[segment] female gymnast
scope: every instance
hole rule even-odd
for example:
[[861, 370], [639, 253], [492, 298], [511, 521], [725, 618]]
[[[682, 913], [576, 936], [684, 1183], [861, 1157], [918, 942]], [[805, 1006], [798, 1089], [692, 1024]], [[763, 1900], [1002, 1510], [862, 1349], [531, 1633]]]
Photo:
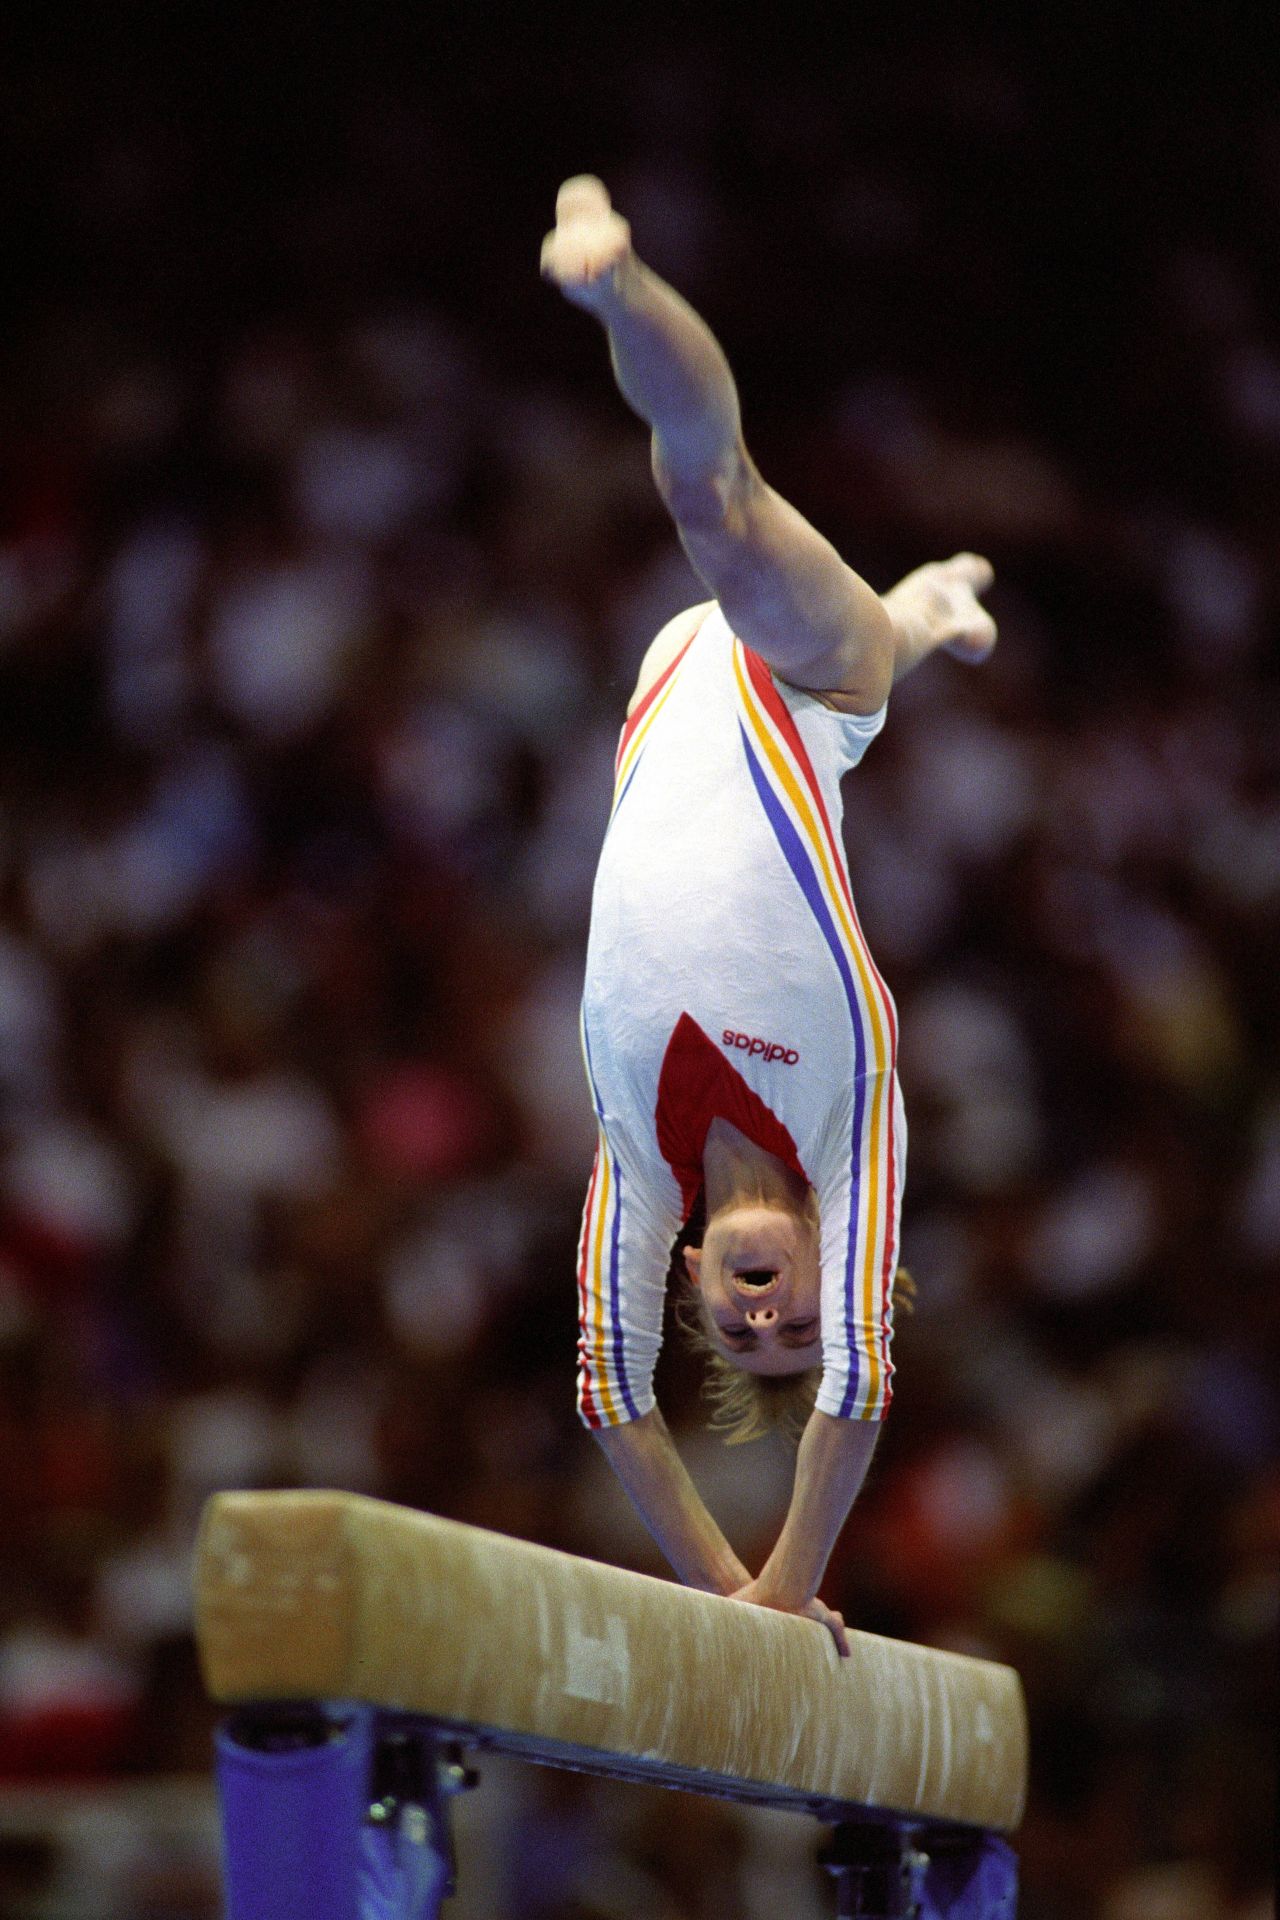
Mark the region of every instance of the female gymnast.
[[[905, 1145], [893, 1002], [871, 959], [854, 911], [840, 835], [840, 781], [883, 726], [890, 685], [939, 648], [973, 664], [990, 654], [996, 626], [976, 597], [992, 583], [989, 563], [968, 553], [920, 568], [881, 597], [759, 475], [743, 443], [736, 387], [721, 348], [693, 310], [639, 259], [601, 181], [584, 175], [564, 183], [542, 254], [542, 273], [605, 326], [619, 390], [651, 431], [654, 481], [711, 599], [670, 621], [645, 655], [620, 742], [614, 801], [594, 892], [583, 1007], [583, 1045], [599, 1136], [579, 1248], [579, 1411], [683, 1583], [820, 1621], [847, 1655], [844, 1620], [817, 1597], [830, 1552], [863, 1480], [890, 1396], [890, 1342]], [[705, 1210], [701, 1246], [683, 1252], [709, 1351], [725, 1376], [756, 1396], [747, 1432], [800, 1405], [804, 1415], [789, 1513], [762, 1571], [753, 1579], [699, 1498], [654, 1400], [652, 1389], [673, 1242]]]

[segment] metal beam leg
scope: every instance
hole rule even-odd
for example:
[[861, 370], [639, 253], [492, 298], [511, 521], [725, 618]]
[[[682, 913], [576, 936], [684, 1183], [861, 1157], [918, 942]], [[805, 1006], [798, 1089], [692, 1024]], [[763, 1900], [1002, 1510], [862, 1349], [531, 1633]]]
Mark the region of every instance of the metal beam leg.
[[352, 1920], [359, 1913], [360, 1835], [367, 1811], [371, 1748], [371, 1720], [365, 1713], [336, 1721], [314, 1709], [240, 1714], [217, 1729], [216, 1766], [222, 1817], [224, 1881], [227, 1920]]
[[1011, 1848], [995, 1834], [924, 1828], [917, 1823], [850, 1822], [837, 1827], [821, 1861], [836, 1881], [838, 1920], [1015, 1920], [1018, 1864]]
[[1015, 1920], [1018, 1882], [1017, 1857], [1009, 1844], [995, 1834], [981, 1833], [959, 1843], [933, 1836], [923, 1841], [930, 1855], [922, 1892], [921, 1920]]
[[442, 1902], [454, 1888], [454, 1867], [448, 1803], [452, 1794], [474, 1782], [455, 1748], [443, 1746], [428, 1723], [411, 1723], [363, 1709], [332, 1715], [317, 1707], [250, 1709], [224, 1724], [216, 1735], [216, 1766], [222, 1817], [226, 1920], [438, 1920]]

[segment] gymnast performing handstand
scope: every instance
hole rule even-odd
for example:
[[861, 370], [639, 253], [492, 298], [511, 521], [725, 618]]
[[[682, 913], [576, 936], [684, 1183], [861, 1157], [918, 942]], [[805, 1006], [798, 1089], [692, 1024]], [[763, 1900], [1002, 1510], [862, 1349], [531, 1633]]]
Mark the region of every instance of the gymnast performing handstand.
[[[884, 725], [890, 686], [938, 649], [975, 664], [991, 653], [996, 626], [977, 598], [992, 583], [990, 564], [971, 553], [921, 567], [881, 597], [759, 475], [743, 443], [737, 391], [724, 354], [701, 318], [634, 254], [629, 230], [599, 180], [583, 175], [561, 187], [541, 271], [605, 326], [619, 390], [651, 431], [654, 480], [710, 599], [673, 619], [644, 658], [619, 745], [614, 804], [595, 882], [583, 1004], [583, 1045], [599, 1136], [579, 1246], [579, 1410], [678, 1577], [688, 1585], [818, 1620], [848, 1654], [843, 1618], [817, 1597], [830, 1553], [864, 1478], [891, 1395], [890, 1346], [905, 1149], [893, 1002], [871, 958], [854, 910], [840, 834], [840, 782]], [[700, 1243], [682, 1256], [721, 1400], [741, 1435], [790, 1422], [800, 1429], [793, 1494], [777, 1544], [754, 1579], [706, 1509], [674, 1446], [651, 1390], [673, 1244], [703, 1220]]]

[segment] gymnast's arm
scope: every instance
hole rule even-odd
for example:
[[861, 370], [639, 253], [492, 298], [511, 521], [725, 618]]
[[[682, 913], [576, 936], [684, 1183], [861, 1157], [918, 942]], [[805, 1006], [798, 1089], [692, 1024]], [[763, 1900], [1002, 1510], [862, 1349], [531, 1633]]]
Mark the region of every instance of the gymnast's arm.
[[603, 184], [587, 175], [565, 183], [557, 199], [557, 226], [543, 245], [542, 270], [574, 302], [593, 312], [607, 330], [615, 375], [624, 397], [651, 429], [653, 473], [687, 553], [736, 633], [790, 684], [841, 696], [841, 704], [854, 711], [875, 712], [887, 697], [894, 670], [894, 625], [882, 601], [809, 523], [762, 480], [743, 442], [737, 392], [725, 355], [701, 318], [633, 253], [628, 225], [613, 211]]
[[652, 1536], [683, 1584], [721, 1595], [733, 1594], [750, 1584], [750, 1576], [706, 1508], [675, 1447], [657, 1406], [635, 1420], [593, 1430], [593, 1434]]
[[850, 1653], [843, 1617], [817, 1598], [816, 1591], [836, 1537], [861, 1482], [876, 1435], [859, 1422], [852, 1455], [848, 1439], [825, 1432], [853, 1425], [815, 1412], [801, 1444], [795, 1488], [784, 1532], [759, 1579], [753, 1580], [707, 1510], [679, 1456], [658, 1408], [637, 1419], [593, 1432], [648, 1530], [684, 1584], [727, 1597], [809, 1617], [829, 1631], [842, 1657]]
[[736, 1597], [788, 1612], [810, 1612], [836, 1540], [865, 1477], [879, 1433], [880, 1423], [839, 1418], [816, 1409], [810, 1416], [800, 1441], [793, 1491], [788, 1513], [778, 1540], [759, 1576]]

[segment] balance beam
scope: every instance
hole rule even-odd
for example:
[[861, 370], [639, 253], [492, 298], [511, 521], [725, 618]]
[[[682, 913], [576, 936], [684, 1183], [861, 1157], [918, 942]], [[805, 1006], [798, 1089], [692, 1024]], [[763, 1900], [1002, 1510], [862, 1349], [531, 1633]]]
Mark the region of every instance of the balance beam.
[[205, 1509], [195, 1560], [197, 1637], [204, 1678], [214, 1700], [230, 1705], [299, 1701], [351, 1702], [423, 1718], [463, 1739], [545, 1762], [848, 1820], [871, 1811], [1007, 1834], [1021, 1819], [1026, 1787], [1027, 1726], [1019, 1677], [1006, 1666], [850, 1630], [851, 1657], [842, 1661], [825, 1629], [808, 1622], [360, 1496], [331, 1492], [217, 1494]]

